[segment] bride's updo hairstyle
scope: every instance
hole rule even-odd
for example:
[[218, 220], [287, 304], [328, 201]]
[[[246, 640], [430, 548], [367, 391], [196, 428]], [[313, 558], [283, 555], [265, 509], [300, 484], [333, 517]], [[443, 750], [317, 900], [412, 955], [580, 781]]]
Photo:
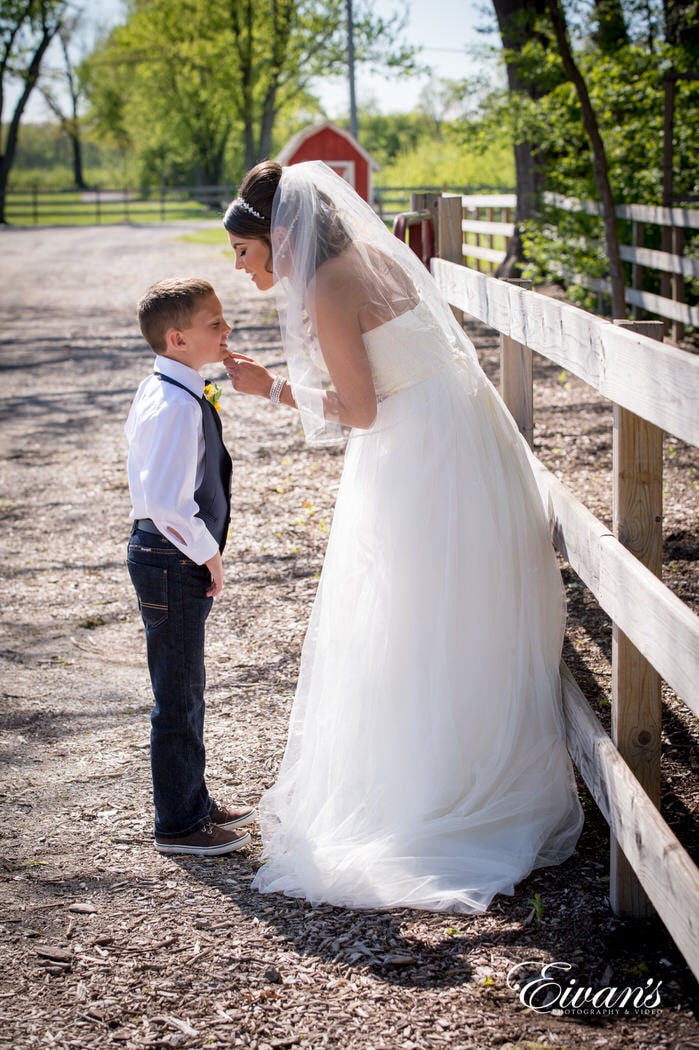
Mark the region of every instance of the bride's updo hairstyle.
[[[225, 214], [223, 224], [228, 233], [242, 237], [262, 239], [272, 250], [271, 229], [273, 224], [287, 231], [281, 250], [294, 255], [295, 228], [302, 210], [302, 203], [293, 192], [287, 194], [282, 204], [277, 193], [284, 171], [277, 162], [268, 160], [259, 163], [249, 171], [241, 183], [237, 198], [232, 201]], [[316, 188], [311, 230], [304, 230], [305, 236], [311, 235], [314, 245], [312, 263], [303, 277], [308, 281], [323, 262], [338, 255], [349, 247], [351, 240], [329, 197]]]
[[259, 238], [270, 242], [270, 235], [274, 197], [282, 174], [282, 167], [274, 161], [264, 161], [255, 166], [248, 172], [240, 186], [238, 195], [227, 208], [222, 224], [228, 232], [246, 238]]

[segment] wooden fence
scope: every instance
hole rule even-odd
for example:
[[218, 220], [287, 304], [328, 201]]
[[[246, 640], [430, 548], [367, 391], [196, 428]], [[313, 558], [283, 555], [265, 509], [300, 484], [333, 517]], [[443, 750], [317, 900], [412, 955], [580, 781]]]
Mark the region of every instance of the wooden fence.
[[[630, 267], [625, 296], [634, 318], [639, 319], [645, 313], [665, 319], [672, 324], [672, 338], [676, 343], [682, 339], [685, 324], [699, 329], [699, 306], [685, 302], [686, 280], [699, 277], [699, 257], [684, 254], [688, 232], [699, 231], [699, 209], [656, 207], [630, 204], [619, 206], [616, 211], [619, 220], [630, 232], [631, 244], [620, 244], [621, 257]], [[510, 194], [461, 195], [461, 250], [463, 258], [477, 270], [492, 274], [503, 259], [514, 228], [515, 195]], [[563, 211], [598, 216], [602, 213], [600, 204], [548, 194], [545, 199], [549, 207]], [[611, 288], [608, 280], [593, 277], [561, 268], [560, 277], [603, 296], [610, 296]], [[427, 209], [435, 215], [440, 197], [434, 194], [418, 193], [412, 196], [411, 207], [414, 211]], [[645, 247], [646, 236], [660, 241], [661, 249]], [[645, 289], [648, 275], [660, 286], [658, 292]], [[454, 238], [454, 212], [450, 216], [450, 244]], [[587, 247], [600, 247], [589, 241]], [[437, 250], [442, 257], [441, 243]], [[459, 261], [449, 254], [451, 261]]]
[[29, 189], [8, 191], [6, 195], [6, 217], [8, 222], [17, 225], [38, 225], [45, 224], [68, 225], [82, 224], [103, 225], [121, 223], [164, 222], [180, 218], [209, 218], [220, 215], [226, 204], [235, 196], [236, 190], [233, 185], [162, 187], [147, 190], [96, 188], [84, 191], [53, 190], [34, 187]]
[[[612, 620], [612, 735], [606, 733], [566, 666], [562, 666], [568, 745], [574, 761], [611, 829], [610, 902], [618, 916], [645, 916], [654, 907], [699, 980], [699, 870], [659, 814], [661, 677], [694, 714], [699, 716], [699, 618], [661, 582], [662, 431], [699, 447], [699, 357], [652, 339], [661, 322], [615, 324], [528, 289], [520, 282], [505, 282], [440, 256], [431, 260], [431, 270], [452, 306], [501, 333], [501, 392], [526, 439], [532, 440], [532, 352], [537, 352], [583, 380], [614, 404], [613, 467], [614, 528], [612, 533], [537, 460], [532, 459], [555, 546]], [[446, 200], [440, 207], [440, 236], [451, 249], [460, 242], [460, 206]], [[449, 237], [449, 217], [459, 230]]]

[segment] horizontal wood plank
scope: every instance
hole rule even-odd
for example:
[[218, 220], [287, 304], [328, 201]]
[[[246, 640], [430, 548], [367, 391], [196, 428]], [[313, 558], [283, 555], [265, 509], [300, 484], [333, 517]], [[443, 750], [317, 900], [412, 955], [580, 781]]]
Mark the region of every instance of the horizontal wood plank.
[[620, 254], [622, 259], [638, 265], [670, 273], [677, 273], [689, 278], [699, 276], [699, 259], [670, 254], [670, 253], [643, 247], [634, 247], [626, 245], [620, 245]]
[[450, 303], [492, 328], [543, 355], [584, 380], [603, 396], [653, 423], [678, 438], [699, 447], [699, 357], [604, 321], [571, 305], [499, 280], [466, 267], [435, 258], [430, 262], [435, 279]]
[[482, 247], [477, 245], [464, 244], [462, 249], [464, 258], [472, 258], [485, 260], [491, 262], [499, 263], [504, 259], [506, 251]]
[[[666, 207], [630, 204], [616, 206], [615, 211], [617, 218], [628, 219], [663, 226], [674, 226], [690, 229], [699, 228], [699, 210], [677, 207]], [[561, 210], [596, 215], [603, 215], [601, 202], [584, 200], [547, 192], [543, 196], [546, 203]]]
[[464, 219], [461, 224], [463, 233], [475, 233], [485, 235], [511, 237], [514, 232], [514, 224], [510, 223], [473, 220]]
[[616, 213], [619, 218], [633, 220], [663, 226], [673, 226], [688, 229], [699, 229], [699, 210], [679, 207], [668, 207], [627, 204], [616, 207]]
[[554, 545], [597, 599], [600, 605], [692, 711], [699, 717], [699, 618], [660, 580], [618, 541], [606, 527], [542, 464], [532, 455], [531, 462], [548, 519]]
[[483, 194], [461, 195], [462, 207], [469, 210], [484, 208], [515, 208], [517, 201], [516, 194], [497, 194], [493, 195]]
[[649, 312], [692, 326], [699, 326], [699, 309], [682, 302], [677, 302], [653, 293], [627, 288], [625, 293], [626, 301], [630, 303], [641, 307]]
[[[647, 311], [668, 319], [695, 326], [699, 326], [699, 308], [661, 296], [657, 294], [626, 287], [625, 292], [625, 301], [633, 305], [639, 306]], [[609, 280], [602, 278], [596, 278], [566, 270], [562, 267], [560, 276], [570, 282], [602, 295], [611, 296], [611, 284]]]
[[594, 714], [566, 665], [562, 663], [561, 672], [568, 748], [590, 791], [650, 899], [695, 976], [699, 979], [699, 870], [633, 775]]

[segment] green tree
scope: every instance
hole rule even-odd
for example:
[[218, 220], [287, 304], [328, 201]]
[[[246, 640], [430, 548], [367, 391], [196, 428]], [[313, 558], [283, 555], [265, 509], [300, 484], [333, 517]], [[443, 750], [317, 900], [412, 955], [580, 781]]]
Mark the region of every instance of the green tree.
[[536, 216], [537, 202], [543, 189], [544, 172], [541, 156], [529, 134], [527, 122], [521, 119], [523, 101], [535, 104], [563, 78], [560, 64], [552, 59], [549, 30], [545, 17], [547, 0], [492, 0], [503, 46], [509, 96], [507, 107], [507, 118], [513, 130], [517, 194], [515, 214], [515, 230], [505, 259], [498, 269], [497, 275], [503, 277], [516, 276], [520, 271], [524, 253], [522, 231], [524, 224]]
[[623, 7], [622, 0], [594, 0], [594, 18], [592, 30], [592, 39], [601, 53], [612, 52], [629, 43], [629, 39], [625, 14]]
[[[614, 196], [611, 185], [606, 151], [586, 81], [574, 59], [568, 36], [568, 30], [560, 0], [548, 0], [548, 12], [553, 24], [554, 33], [562, 63], [568, 77], [574, 86], [579, 100], [582, 121], [591, 151], [596, 187], [602, 207], [606, 249], [610, 272], [613, 316], [620, 319], [626, 317], [625, 292], [625, 283], [620, 251]], [[610, 6], [607, 0], [606, 7]]]
[[[87, 189], [83, 172], [83, 155], [81, 125], [79, 109], [83, 91], [83, 86], [79, 69], [73, 61], [69, 45], [80, 23], [82, 13], [76, 13], [65, 19], [58, 32], [63, 60], [63, 71], [49, 78], [43, 78], [39, 88], [50, 110], [58, 120], [62, 132], [67, 136], [71, 150], [74, 185], [76, 189]], [[61, 98], [61, 87], [65, 88], [68, 101], [67, 107]]]
[[[514, 57], [518, 74], [525, 82], [494, 103], [490, 125], [509, 121], [515, 143], [527, 143], [537, 178], [531, 214], [520, 222], [525, 274], [537, 280], [556, 280], [577, 273], [603, 278], [613, 275], [615, 286], [614, 312], [623, 316], [620, 291], [626, 274], [616, 257], [611, 219], [615, 203], [662, 203], [663, 80], [666, 70], [691, 71], [692, 4], [682, 5], [683, 24], [675, 33], [686, 45], [669, 47], [666, 19], [667, 5], [658, 0], [612, 0], [585, 5], [572, 0], [565, 5], [568, 33], [559, 0], [545, 0], [548, 8]], [[677, 195], [691, 196], [697, 193], [699, 146], [699, 84], [683, 80], [675, 130], [675, 183]], [[543, 191], [601, 202], [603, 216], [571, 214], [551, 203]], [[574, 296], [587, 305], [593, 305], [588, 294], [575, 289]], [[560, 12], [556, 35], [551, 14]]]
[[359, 115], [359, 129], [363, 147], [383, 166], [391, 163], [401, 154], [415, 149], [420, 142], [428, 138], [432, 141], [432, 128], [429, 120], [420, 113], [407, 113], [385, 114], [364, 109]]
[[[0, 126], [4, 140], [0, 145], [0, 223], [5, 223], [5, 204], [8, 180], [16, 154], [21, 121], [31, 94], [37, 84], [46, 51], [60, 28], [67, 11], [67, 0], [0, 0]], [[21, 89], [8, 123], [5, 128], [5, 105], [9, 86], [12, 81], [19, 81]]]
[[664, 0], [663, 9], [665, 36], [667, 43], [679, 49], [691, 60], [695, 63], [699, 57], [699, 0]]
[[[94, 119], [117, 141], [138, 154], [142, 176], [147, 180], [182, 178], [186, 172], [211, 184], [220, 184], [233, 143], [243, 145], [231, 165], [235, 177], [258, 160], [271, 154], [278, 117], [309, 104], [309, 89], [315, 77], [340, 73], [346, 61], [344, 0], [179, 0], [133, 0], [126, 24], [116, 28], [89, 59], [89, 95]], [[412, 50], [391, 42], [402, 20], [376, 18], [365, 7], [355, 18], [356, 59], [391, 69], [412, 69]]]

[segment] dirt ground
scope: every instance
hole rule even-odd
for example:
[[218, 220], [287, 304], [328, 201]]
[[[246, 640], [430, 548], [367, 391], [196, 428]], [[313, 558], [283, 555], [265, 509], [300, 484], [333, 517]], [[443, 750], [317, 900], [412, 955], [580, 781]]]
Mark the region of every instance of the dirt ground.
[[[661, 924], [620, 922], [607, 901], [608, 831], [581, 783], [587, 822], [575, 856], [559, 869], [538, 871], [483, 916], [464, 917], [408, 911], [356, 912], [256, 894], [249, 885], [261, 851], [257, 832], [249, 850], [219, 859], [163, 858], [152, 847], [148, 741], [150, 700], [143, 635], [123, 558], [129, 529], [123, 425], [134, 389], [153, 364], [135, 323], [135, 302], [148, 283], [168, 275], [199, 275], [213, 280], [234, 328], [229, 345], [282, 367], [273, 303], [250, 287], [220, 248], [183, 240], [194, 224], [162, 227], [2, 231], [0, 517], [2, 521], [0, 871], [0, 1048], [60, 1048], [340, 1047], [352, 1050], [514, 1047], [699, 1048], [699, 988]], [[234, 506], [226, 585], [209, 619], [207, 742], [209, 786], [220, 800], [254, 802], [273, 779], [282, 752], [303, 634], [323, 557], [342, 456], [304, 447], [295, 415], [225, 387], [221, 415], [235, 465]], [[538, 362], [536, 443], [540, 455], [604, 521], [611, 516], [611, 410], [560, 369]], [[666, 438], [665, 579], [694, 609], [699, 609], [699, 453]], [[669, 693], [664, 731], [663, 810], [688, 850], [699, 857], [698, 727]], [[511, 971], [534, 978], [547, 963], [570, 963], [564, 982], [592, 988], [658, 988], [659, 1007], [600, 1014], [538, 1012], [520, 1001]], [[571, 605], [565, 656], [603, 720], [608, 718], [610, 626], [567, 567], [562, 565]], [[470, 326], [486, 369], [496, 379], [498, 346], [492, 333]]]

